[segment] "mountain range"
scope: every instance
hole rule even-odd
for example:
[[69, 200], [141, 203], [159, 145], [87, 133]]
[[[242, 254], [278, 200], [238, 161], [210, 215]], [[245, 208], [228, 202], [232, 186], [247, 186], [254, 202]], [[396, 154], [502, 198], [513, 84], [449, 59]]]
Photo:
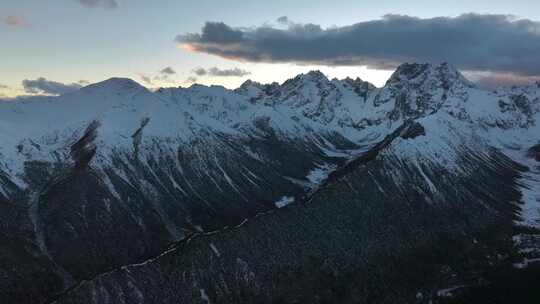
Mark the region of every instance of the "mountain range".
[[474, 296], [475, 289], [496, 285], [501, 273], [512, 279], [515, 271], [532, 271], [540, 259], [540, 83], [487, 90], [478, 87], [449, 64], [401, 64], [382, 89], [360, 79], [330, 79], [315, 70], [280, 83], [260, 84], [249, 80], [233, 91], [220, 86], [194, 85], [188, 88], [162, 88], [152, 92], [130, 79], [114, 78], [59, 96], [35, 96], [0, 102], [0, 289], [2, 303], [447, 303]]

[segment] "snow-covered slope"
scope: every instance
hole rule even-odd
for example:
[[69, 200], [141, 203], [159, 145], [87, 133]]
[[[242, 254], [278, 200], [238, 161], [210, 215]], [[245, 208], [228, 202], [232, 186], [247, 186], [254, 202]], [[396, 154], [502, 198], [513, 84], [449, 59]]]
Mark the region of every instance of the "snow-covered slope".
[[[516, 198], [515, 207], [521, 209], [516, 224], [539, 227], [540, 168], [534, 152], [540, 141], [540, 86], [514, 87], [488, 91], [477, 88], [450, 65], [405, 64], [399, 67], [382, 89], [358, 79], [330, 80], [323, 74], [315, 71], [300, 75], [281, 84], [261, 84], [248, 81], [235, 90], [197, 85], [187, 88], [165, 88], [152, 92], [129, 79], [113, 78], [58, 97], [32, 97], [0, 103], [0, 212], [16, 215], [6, 217], [6, 236], [15, 248], [2, 256], [9, 264], [19, 260], [21, 250], [25, 255], [40, 257], [23, 269], [10, 270], [1, 286], [10, 286], [21, 273], [40, 272], [38, 282], [28, 277], [17, 284], [31, 289], [30, 295], [49, 295], [65, 289], [75, 282], [120, 265], [135, 263], [158, 254], [170, 243], [190, 235], [236, 225], [262, 212], [285, 206], [314, 193], [347, 165], [405, 124], [415, 121], [414, 127], [392, 141], [392, 145], [381, 152], [386, 172], [396, 189], [406, 192], [412, 175], [416, 179], [415, 188], [433, 203], [446, 201], [448, 182], [468, 179], [482, 168], [506, 167], [505, 157], [529, 168], [516, 183], [522, 196], [522, 205]], [[41, 289], [28, 287], [54, 276], [58, 281]], [[374, 182], [383, 193], [394, 186]], [[480, 191], [488, 191], [496, 184], [488, 184]], [[449, 179], [439, 176], [443, 170]]]

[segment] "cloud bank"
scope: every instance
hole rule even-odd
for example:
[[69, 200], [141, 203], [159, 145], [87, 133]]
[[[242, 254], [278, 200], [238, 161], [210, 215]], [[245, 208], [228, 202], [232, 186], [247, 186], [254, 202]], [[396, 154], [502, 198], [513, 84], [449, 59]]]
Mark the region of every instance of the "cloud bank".
[[237, 68], [231, 69], [220, 69], [216, 67], [213, 67], [208, 69], [200, 68], [193, 70], [193, 73], [198, 76], [206, 76], [206, 75], [218, 77], [239, 77], [246, 76], [251, 74], [250, 72], [242, 69]]
[[83, 85], [76, 83], [69, 84], [65, 84], [58, 82], [52, 81], [42, 77], [34, 80], [25, 79], [21, 82], [26, 93], [33, 94], [61, 95], [67, 93], [80, 89]]
[[142, 82], [148, 85], [153, 85], [152, 78], [149, 76], [144, 75], [142, 74], [137, 75], [139, 76]]
[[118, 7], [118, 2], [115, 0], [75, 0], [84, 6], [87, 7], [92, 8], [101, 6], [102, 7], [109, 9], [114, 9]]
[[189, 77], [183, 82], [188, 83], [196, 83], [198, 79], [195, 77], [191, 76]]
[[476, 72], [469, 73], [465, 72], [465, 76], [472, 81], [476, 83], [481, 87], [489, 89], [495, 88], [499, 86], [520, 86], [527, 85], [533, 83], [540, 83], [540, 76], [524, 76], [518, 75], [511, 73], [474, 73]]
[[160, 74], [171, 75], [176, 74], [176, 71], [170, 67], [167, 67], [163, 69], [160, 72]]
[[312, 64], [332, 66], [345, 66], [362, 65], [379, 69], [392, 69], [404, 62], [449, 62], [463, 70], [502, 73], [523, 77], [540, 75], [540, 22], [503, 15], [466, 14], [456, 17], [440, 17], [424, 19], [403, 15], [387, 15], [380, 19], [356, 23], [349, 26], [325, 28], [315, 24], [298, 24], [285, 17], [280, 17], [277, 22], [279, 26], [265, 26], [246, 28], [234, 28], [222, 22], [207, 22], [200, 33], [191, 33], [178, 35], [175, 40], [188, 50], [210, 54], [233, 60], [254, 62]]
[[3, 20], [6, 25], [14, 27], [22, 27], [26, 25], [27, 25], [27, 23], [25, 19], [21, 16], [10, 15], [10, 16], [5, 17]]
[[164, 83], [172, 85], [176, 84], [176, 79], [175, 81], [174, 77], [177, 73], [172, 67], [168, 66], [164, 68], [155, 73], [148, 75], [150, 74], [138, 74], [139, 77], [141, 81], [145, 84], [150, 86], [159, 85], [160, 83]]

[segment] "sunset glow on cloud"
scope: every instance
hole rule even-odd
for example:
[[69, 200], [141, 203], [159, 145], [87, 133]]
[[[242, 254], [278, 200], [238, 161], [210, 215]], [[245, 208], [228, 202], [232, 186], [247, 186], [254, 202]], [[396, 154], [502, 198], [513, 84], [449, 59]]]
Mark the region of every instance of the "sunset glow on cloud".
[[[523, 0], [514, 1], [512, 5], [501, 1], [479, 2], [458, 1], [454, 4], [438, 4], [430, 7], [413, 1], [404, 6], [367, 2], [345, 1], [338, 7], [329, 2], [303, 0], [288, 4], [236, 1], [227, 4], [203, 1], [204, 14], [199, 11], [201, 6], [171, 1], [152, 6], [145, 1], [99, 0], [72, 0], [59, 4], [22, 0], [0, 4], [3, 46], [0, 50], [1, 57], [10, 59], [3, 64], [0, 81], [6, 88], [0, 88], [1, 95], [40, 94], [44, 91], [25, 91], [23, 80], [51, 79], [68, 87], [83, 78], [93, 82], [113, 77], [129, 77], [150, 87], [189, 85], [194, 82], [223, 85], [230, 88], [236, 87], [249, 78], [261, 82], [280, 82], [310, 69], [322, 70], [331, 77], [361, 77], [381, 87], [398, 64], [405, 62], [450, 62], [483, 86], [528, 83], [538, 81], [540, 70], [536, 54], [540, 53], [540, 3]], [[239, 7], [250, 9], [251, 14], [239, 16]], [[160, 73], [165, 67], [170, 67], [175, 73]], [[202, 75], [192, 72], [198, 69], [207, 72]], [[441, 9], [449, 14], [440, 16]]]

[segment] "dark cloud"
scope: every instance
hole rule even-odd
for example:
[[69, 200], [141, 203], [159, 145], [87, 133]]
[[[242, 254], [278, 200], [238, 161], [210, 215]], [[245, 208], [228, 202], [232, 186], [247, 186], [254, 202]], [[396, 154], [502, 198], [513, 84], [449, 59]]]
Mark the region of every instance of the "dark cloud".
[[159, 72], [162, 74], [171, 75], [176, 74], [175, 70], [170, 67], [167, 67], [163, 69]]
[[184, 81], [187, 83], [193, 83], [197, 82], [198, 79], [195, 77], [189, 77]]
[[79, 83], [65, 84], [49, 80], [42, 77], [35, 80], [30, 80], [26, 79], [22, 81], [23, 89], [24, 87], [25, 92], [32, 94], [39, 94], [60, 95], [80, 89], [82, 87]]
[[26, 25], [27, 23], [23, 16], [19, 16], [11, 15], [9, 16], [8, 16], [3, 19], [4, 23], [10, 26], [17, 27], [22, 27]]
[[198, 68], [193, 70], [193, 73], [198, 76], [203, 76], [207, 75], [207, 73], [206, 69], [202, 68]]
[[484, 88], [491, 89], [501, 86], [516, 86], [529, 85], [535, 83], [540, 83], [540, 76], [524, 76], [512, 73], [465, 73], [465, 76], [476, 83], [479, 86]]
[[84, 6], [89, 7], [91, 8], [100, 6], [109, 9], [114, 9], [118, 7], [118, 2], [115, 0], [75, 0]]
[[148, 85], [152, 85], [153, 84], [152, 80], [150, 76], [146, 76], [141, 74], [139, 76], [142, 82], [143, 82]]
[[277, 22], [282, 25], [288, 25], [292, 24], [292, 21], [286, 16], [282, 16], [277, 19]]
[[208, 70], [209, 75], [223, 77], [240, 77], [248, 75], [252, 74], [250, 72], [242, 69], [237, 68], [231, 69], [220, 69], [216, 67], [213, 67], [209, 69]]
[[176, 81], [173, 79], [169, 78], [169, 75], [165, 74], [161, 75], [155, 76], [154, 75], [153, 80], [162, 82], [170, 84], [176, 84]]
[[159, 85], [160, 83], [175, 84], [176, 84], [176, 81], [172, 78], [175, 78], [173, 76], [177, 74], [175, 70], [173, 68], [169, 67], [165, 67], [156, 73], [148, 75], [149, 74], [139, 74], [139, 77], [144, 84], [152, 86], [155, 85]]
[[10, 88], [6, 85], [0, 84], [0, 89], [7, 89]]
[[441, 17], [425, 19], [401, 15], [389, 15], [377, 20], [362, 22], [347, 26], [324, 29], [315, 24], [297, 24], [284, 17], [278, 18], [278, 23], [288, 25], [283, 29], [267, 26], [237, 29], [223, 23], [207, 22], [201, 32], [177, 36], [176, 41], [192, 51], [207, 53], [234, 60], [258, 62], [291, 62], [301, 64], [317, 64], [335, 66], [364, 65], [376, 68], [391, 69], [403, 62], [449, 62], [464, 70], [506, 72], [524, 76], [533, 76], [540, 75], [540, 22], [500, 15], [465, 14], [457, 17]]
[[242, 43], [244, 40], [244, 31], [234, 29], [222, 22], [207, 22], [203, 28], [201, 34], [191, 34], [181, 35], [176, 38], [177, 41], [182, 42], [194, 42], [199, 41], [203, 43], [214, 43], [219, 45], [221, 44], [225, 45], [235, 43]]
[[250, 72], [242, 69], [237, 68], [229, 69], [220, 69], [216, 67], [213, 67], [208, 69], [200, 68], [193, 70], [193, 73], [198, 76], [204, 76], [206, 75], [220, 77], [240, 77], [252, 74]]

